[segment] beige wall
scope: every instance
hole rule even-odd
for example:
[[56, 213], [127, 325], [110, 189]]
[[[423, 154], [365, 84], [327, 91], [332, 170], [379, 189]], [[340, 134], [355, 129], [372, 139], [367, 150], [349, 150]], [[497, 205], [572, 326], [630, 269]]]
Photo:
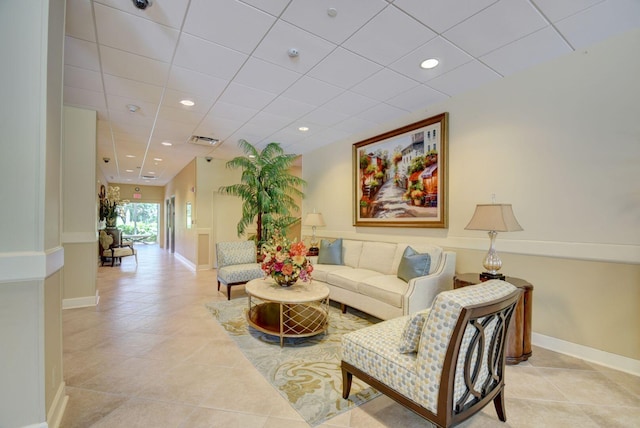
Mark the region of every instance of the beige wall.
[[198, 239], [196, 225], [192, 225], [191, 229], [188, 229], [186, 223], [186, 206], [189, 201], [192, 205], [192, 213], [197, 212], [196, 195], [196, 158], [182, 170], [165, 186], [164, 195], [165, 200], [175, 196], [175, 252], [195, 266], [197, 265], [197, 257]]
[[[506, 274], [527, 279], [535, 285], [533, 330], [537, 337], [556, 339], [635, 360], [636, 370], [640, 359], [640, 248], [640, 199], [638, 194], [640, 149], [637, 101], [640, 97], [640, 56], [628, 54], [640, 47], [640, 31], [636, 31], [585, 51], [581, 51], [501, 80], [486, 87], [447, 101], [407, 120], [373, 128], [368, 132], [305, 155], [303, 166], [304, 179], [309, 183], [304, 204], [304, 213], [316, 208], [324, 215], [327, 226], [318, 230], [319, 235], [407, 242], [432, 242], [458, 251], [458, 273], [482, 271], [482, 260], [489, 244], [486, 232], [464, 231], [477, 203], [490, 203], [494, 192], [498, 202], [511, 203], [524, 231], [499, 234], [497, 244]], [[353, 227], [352, 144], [385, 131], [445, 111], [449, 112], [449, 229], [402, 229]]]

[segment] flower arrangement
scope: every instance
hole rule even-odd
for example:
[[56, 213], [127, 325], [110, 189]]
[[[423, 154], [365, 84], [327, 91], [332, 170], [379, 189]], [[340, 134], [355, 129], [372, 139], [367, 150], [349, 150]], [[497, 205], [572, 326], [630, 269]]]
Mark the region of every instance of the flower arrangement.
[[120, 188], [116, 186], [109, 186], [105, 196], [100, 201], [100, 212], [99, 216], [101, 221], [105, 219], [107, 227], [115, 227], [118, 215], [124, 215], [124, 210], [123, 206], [127, 204], [129, 201], [120, 199]]
[[313, 270], [313, 266], [306, 256], [307, 252], [307, 248], [303, 242], [289, 242], [287, 238], [283, 236], [279, 233], [275, 233], [273, 239], [262, 246], [262, 253], [263, 257], [261, 268], [265, 273], [266, 276], [271, 276], [279, 284], [283, 286], [288, 286], [293, 284], [299, 279], [306, 282], [311, 280], [311, 274]]

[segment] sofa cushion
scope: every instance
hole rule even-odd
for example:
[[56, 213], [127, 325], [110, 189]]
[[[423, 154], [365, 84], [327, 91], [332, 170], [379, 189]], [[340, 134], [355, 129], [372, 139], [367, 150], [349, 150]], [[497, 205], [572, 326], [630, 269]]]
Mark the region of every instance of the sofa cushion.
[[394, 258], [397, 248], [397, 244], [393, 243], [373, 242], [364, 242], [363, 244], [358, 266], [359, 268], [373, 270], [386, 275], [397, 273], [393, 270], [393, 264]]
[[[429, 274], [433, 273], [438, 269], [442, 255], [443, 249], [440, 247], [427, 244], [418, 244], [412, 243], [410, 246], [418, 253], [424, 254], [426, 253], [430, 254], [431, 262]], [[393, 267], [392, 272], [397, 272], [405, 250], [409, 245], [410, 244], [399, 243], [397, 247], [396, 253], [394, 259]]]
[[419, 380], [415, 373], [416, 353], [402, 354], [397, 351], [401, 334], [408, 318], [404, 316], [385, 321], [344, 335], [342, 339], [342, 360], [347, 362], [371, 375], [402, 394], [408, 397], [412, 396], [412, 391], [416, 388], [416, 384]]
[[430, 308], [411, 315], [408, 320], [402, 333], [398, 349], [402, 353], [408, 353], [417, 352], [423, 328], [428, 316]]
[[397, 271], [397, 277], [407, 282], [416, 277], [428, 275], [431, 263], [431, 256], [427, 253], [417, 253], [411, 246], [407, 246], [405, 250]]
[[376, 276], [380, 276], [379, 272], [361, 269], [352, 269], [349, 268], [345, 269], [341, 269], [330, 272], [327, 277], [327, 282], [332, 285], [341, 288], [356, 292], [358, 292], [358, 284], [368, 278]]
[[329, 273], [337, 270], [346, 269], [352, 269], [347, 266], [341, 265], [315, 264], [314, 264], [313, 269], [312, 276], [313, 280], [316, 280], [324, 282], [328, 282], [328, 277], [327, 279]]
[[367, 278], [359, 282], [357, 286], [357, 291], [361, 294], [371, 297], [377, 300], [402, 309], [403, 297], [407, 290], [408, 284], [404, 281], [398, 279], [396, 275], [382, 275], [376, 272], [376, 275]]
[[342, 248], [342, 239], [340, 238], [331, 242], [328, 240], [322, 239], [321, 242], [318, 255], [318, 264], [335, 265], [343, 265]]
[[343, 243], [343, 261], [346, 266], [349, 266], [354, 268], [358, 267], [363, 243], [362, 241], [344, 240]]

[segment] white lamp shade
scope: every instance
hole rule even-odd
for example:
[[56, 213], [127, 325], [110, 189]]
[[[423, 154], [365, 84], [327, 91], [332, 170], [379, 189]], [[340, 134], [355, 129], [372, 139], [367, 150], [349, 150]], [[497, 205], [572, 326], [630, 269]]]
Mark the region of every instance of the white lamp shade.
[[325, 223], [323, 217], [321, 213], [308, 213], [306, 217], [304, 223], [308, 226], [325, 226]]
[[498, 231], [498, 232], [519, 231], [523, 230], [514, 215], [511, 204], [478, 204], [472, 218], [469, 223], [464, 229], [469, 230]]

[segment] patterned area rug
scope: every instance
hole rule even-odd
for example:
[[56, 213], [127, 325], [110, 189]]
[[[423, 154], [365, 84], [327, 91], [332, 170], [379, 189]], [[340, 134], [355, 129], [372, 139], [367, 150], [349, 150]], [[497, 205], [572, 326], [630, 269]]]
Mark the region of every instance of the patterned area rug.
[[254, 366], [311, 426], [315, 426], [343, 412], [353, 408], [381, 394], [354, 376], [349, 400], [342, 399], [342, 378], [340, 364], [341, 335], [367, 326], [378, 321], [363, 314], [359, 317], [350, 313], [342, 314], [340, 310], [331, 306], [329, 312], [329, 327], [327, 332], [309, 338], [285, 338], [284, 347], [280, 347], [280, 337], [265, 334], [248, 326], [245, 316], [247, 309], [246, 299], [237, 299], [228, 301], [206, 304], [208, 308]]

